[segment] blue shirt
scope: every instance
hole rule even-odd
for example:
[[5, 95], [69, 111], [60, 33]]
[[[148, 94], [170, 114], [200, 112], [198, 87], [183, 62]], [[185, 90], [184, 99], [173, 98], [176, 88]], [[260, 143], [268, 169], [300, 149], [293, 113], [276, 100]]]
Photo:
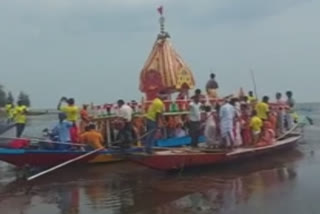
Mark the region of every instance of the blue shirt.
[[69, 142], [71, 140], [70, 135], [70, 128], [71, 128], [73, 124], [72, 123], [67, 121], [62, 121], [64, 122], [60, 122], [53, 128], [52, 133], [57, 136], [58, 136], [58, 141], [63, 142]]

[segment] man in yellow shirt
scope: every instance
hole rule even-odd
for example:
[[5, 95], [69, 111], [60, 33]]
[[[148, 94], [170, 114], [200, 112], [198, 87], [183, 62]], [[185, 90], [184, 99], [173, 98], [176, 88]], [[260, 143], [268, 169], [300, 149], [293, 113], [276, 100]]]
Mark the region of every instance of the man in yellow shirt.
[[145, 147], [145, 152], [151, 154], [152, 152], [152, 148], [155, 142], [155, 137], [159, 124], [161, 121], [163, 112], [165, 107], [163, 101], [165, 98], [165, 93], [161, 92], [160, 92], [157, 97], [152, 102], [148, 109], [146, 116], [147, 124], [147, 131], [148, 135], [146, 136]]
[[256, 113], [257, 111], [257, 115], [260, 119], [264, 120], [267, 120], [268, 119], [269, 107], [269, 103], [268, 105], [269, 99], [269, 97], [268, 96], [264, 96], [262, 100], [262, 102], [258, 102], [255, 107]]
[[262, 125], [263, 127], [263, 122], [257, 115], [257, 114], [256, 110], [253, 110], [252, 115], [250, 122], [250, 126], [252, 134], [253, 142], [253, 144], [256, 144], [258, 141], [261, 133]]
[[253, 93], [253, 91], [249, 91], [248, 94], [247, 98], [248, 96], [248, 100], [251, 104], [252, 103], [257, 100]]
[[11, 123], [13, 119], [14, 113], [14, 108], [15, 108], [13, 104], [11, 103], [7, 103], [5, 107], [5, 109], [7, 117], [7, 123]]
[[[75, 104], [75, 102], [73, 98], [70, 98], [68, 99], [64, 97], [63, 96], [60, 100], [60, 101], [57, 108], [58, 110], [65, 113], [67, 118], [66, 118], [68, 122], [76, 123], [78, 119], [79, 115], [79, 109]], [[66, 102], [68, 104], [65, 106], [61, 106], [63, 102]]]
[[27, 120], [26, 113], [27, 115], [28, 110], [26, 106], [25, 105], [24, 106], [22, 101], [18, 101], [14, 111], [14, 118], [16, 125], [16, 137], [19, 138], [20, 138], [24, 131]]

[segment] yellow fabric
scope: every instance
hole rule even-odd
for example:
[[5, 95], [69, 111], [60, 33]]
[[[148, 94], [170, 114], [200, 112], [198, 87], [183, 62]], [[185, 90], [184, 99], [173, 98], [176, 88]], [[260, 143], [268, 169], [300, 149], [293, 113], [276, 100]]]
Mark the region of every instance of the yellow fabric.
[[251, 118], [250, 122], [250, 126], [253, 132], [260, 132], [263, 124], [262, 120], [257, 116], [255, 116]]
[[8, 104], [5, 106], [6, 114], [7, 112], [7, 117], [11, 119], [12, 118], [13, 118], [14, 109], [12, 105], [13, 104]]
[[95, 149], [105, 148], [102, 145], [104, 140], [103, 139], [102, 134], [94, 130], [92, 130], [87, 132], [86, 132], [81, 135], [80, 138], [80, 142], [85, 143], [91, 146]]
[[217, 89], [208, 89], [207, 93], [210, 98], [218, 98], [218, 94]]
[[253, 102], [257, 99], [253, 96], [248, 96], [248, 100], [249, 102]]
[[255, 109], [257, 112], [257, 116], [262, 119], [265, 120], [267, 120], [268, 119], [269, 105], [263, 102], [259, 102], [256, 106]]
[[76, 106], [75, 105], [71, 106], [67, 105], [69, 106], [64, 106], [60, 108], [60, 112], [61, 111], [65, 113], [67, 118], [66, 119], [71, 122], [76, 122], [78, 119], [79, 112], [79, 108]]
[[156, 117], [158, 113], [162, 113], [164, 110], [164, 104], [162, 100], [158, 98], [154, 99], [150, 106], [149, 105], [148, 111], [146, 115], [147, 118], [153, 121], [156, 121]]
[[14, 112], [14, 118], [16, 123], [21, 124], [25, 124], [27, 119], [26, 116], [27, 107], [24, 105], [20, 106], [16, 106]]

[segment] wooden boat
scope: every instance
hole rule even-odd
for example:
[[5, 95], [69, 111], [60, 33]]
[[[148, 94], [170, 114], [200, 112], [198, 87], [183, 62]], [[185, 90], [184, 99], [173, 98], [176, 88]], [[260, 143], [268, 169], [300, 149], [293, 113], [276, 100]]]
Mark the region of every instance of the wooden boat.
[[[40, 149], [20, 149], [0, 148], [0, 160], [18, 167], [26, 167], [24, 166], [33, 167], [48, 167], [53, 166], [85, 154], [87, 152], [79, 151], [67, 151]], [[135, 147], [136, 148], [125, 149], [127, 150], [112, 149], [103, 151], [90, 155], [87, 157], [76, 162], [82, 164], [101, 163], [106, 163], [124, 160], [128, 153], [141, 152], [143, 148]]]
[[154, 169], [167, 171], [209, 165], [213, 165], [231, 162], [259, 156], [272, 153], [279, 150], [285, 150], [296, 145], [297, 141], [301, 138], [301, 134], [292, 130], [283, 137], [278, 140], [273, 144], [261, 147], [239, 148], [232, 151], [217, 150], [199, 149], [196, 150], [183, 148], [169, 149], [158, 151], [151, 155], [139, 154], [132, 155], [131, 160], [137, 163]]

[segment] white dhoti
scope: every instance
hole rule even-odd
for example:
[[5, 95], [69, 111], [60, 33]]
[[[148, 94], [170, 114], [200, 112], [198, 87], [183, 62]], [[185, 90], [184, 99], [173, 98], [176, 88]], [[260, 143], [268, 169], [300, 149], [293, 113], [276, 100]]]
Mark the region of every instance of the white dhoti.
[[234, 132], [233, 127], [234, 129], [233, 120], [227, 120], [225, 121], [221, 121], [220, 124], [221, 138], [225, 141], [227, 145], [225, 146], [231, 146], [232, 143], [233, 145], [234, 139]]
[[211, 116], [207, 119], [206, 123], [204, 133], [206, 140], [207, 146], [209, 147], [218, 145], [217, 135], [216, 128], [216, 124], [214, 119], [213, 116]]

